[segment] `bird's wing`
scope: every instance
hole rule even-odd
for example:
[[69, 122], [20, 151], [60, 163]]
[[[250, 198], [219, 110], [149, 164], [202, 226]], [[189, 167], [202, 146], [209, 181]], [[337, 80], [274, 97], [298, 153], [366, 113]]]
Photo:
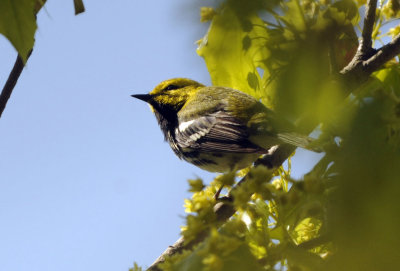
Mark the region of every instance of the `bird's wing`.
[[212, 112], [195, 119], [187, 120], [179, 124], [175, 131], [175, 137], [178, 144], [182, 148], [187, 148], [200, 151], [217, 152], [251, 153], [265, 153], [266, 150], [254, 144], [249, 141], [247, 127], [239, 120], [228, 113], [223, 111]]

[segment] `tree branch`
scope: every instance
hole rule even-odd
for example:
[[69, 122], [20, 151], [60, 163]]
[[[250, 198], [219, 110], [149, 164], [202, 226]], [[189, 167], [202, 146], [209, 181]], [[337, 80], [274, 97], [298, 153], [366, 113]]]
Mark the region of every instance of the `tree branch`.
[[[0, 118], [2, 114], [10, 97], [15, 86], [21, 74], [24, 67], [24, 64], [22, 58], [18, 55], [13, 68], [10, 73], [8, 78], [4, 86], [0, 95]], [[31, 51], [26, 58], [28, 59], [31, 53]]]
[[340, 73], [340, 81], [343, 82], [347, 89], [353, 89], [368, 80], [369, 76], [387, 62], [394, 58], [396, 56], [400, 54], [400, 34], [398, 34], [391, 42], [383, 46], [379, 49], [366, 60], [356, 59], [356, 55], [353, 59]]
[[[354, 73], [349, 71], [357, 69], [361, 71], [359, 71], [360, 74], [356, 76], [355, 81], [357, 81], [362, 78], [358, 77], [366, 77], [362, 74], [362, 62], [366, 60], [377, 52], [372, 47], [372, 35], [373, 29], [375, 22], [375, 16], [377, 4], [377, 0], [368, 0], [365, 13], [364, 22], [361, 38], [357, 51], [355, 55], [348, 65], [342, 69], [341, 74]], [[353, 87], [352, 83], [351, 85], [347, 84], [349, 88]], [[347, 82], [347, 79], [342, 80]]]
[[383, 46], [378, 50], [376, 52], [374, 55], [364, 62], [364, 66], [368, 74], [368, 75], [375, 71], [387, 62], [395, 57], [400, 54], [400, 34], [398, 34], [391, 42]]
[[377, 4], [377, 0], [368, 0], [365, 13], [363, 29], [362, 34], [362, 38], [360, 44], [359, 50], [361, 54], [361, 57], [363, 57], [371, 52], [372, 48], [372, 34], [375, 21], [375, 17]]

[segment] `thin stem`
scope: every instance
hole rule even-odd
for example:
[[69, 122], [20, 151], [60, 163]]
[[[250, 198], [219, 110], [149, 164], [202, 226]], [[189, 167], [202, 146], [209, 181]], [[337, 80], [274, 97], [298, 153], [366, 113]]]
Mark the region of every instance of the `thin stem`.
[[[24, 64], [22, 58], [18, 55], [13, 68], [10, 73], [8, 78], [4, 86], [0, 95], [0, 118], [2, 114], [13, 91], [14, 88], [21, 74], [24, 67]], [[28, 56], [28, 58], [30, 54], [29, 52]]]

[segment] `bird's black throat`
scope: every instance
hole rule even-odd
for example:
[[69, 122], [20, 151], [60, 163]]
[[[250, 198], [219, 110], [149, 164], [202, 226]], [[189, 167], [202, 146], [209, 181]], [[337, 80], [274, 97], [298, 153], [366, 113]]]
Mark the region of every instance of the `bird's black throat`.
[[159, 125], [164, 135], [165, 140], [169, 142], [176, 153], [175, 147], [176, 149], [177, 147], [175, 144], [174, 136], [173, 135], [178, 125], [178, 119], [176, 111], [165, 106], [153, 105], [155, 115]]

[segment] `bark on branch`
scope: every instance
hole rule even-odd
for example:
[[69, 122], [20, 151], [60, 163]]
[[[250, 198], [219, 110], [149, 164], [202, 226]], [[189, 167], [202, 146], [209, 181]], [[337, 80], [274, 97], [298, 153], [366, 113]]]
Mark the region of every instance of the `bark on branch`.
[[377, 50], [367, 58], [363, 59], [357, 57], [358, 54], [361, 54], [362, 47], [360, 46], [356, 55], [353, 59], [340, 73], [340, 79], [348, 89], [353, 89], [365, 82], [373, 72], [380, 68], [383, 65], [395, 57], [400, 54], [400, 34], [398, 34], [392, 41]]
[[[360, 47], [360, 52], [367, 55], [371, 52], [372, 48], [372, 35], [373, 29], [375, 22], [375, 17], [377, 4], [377, 0], [368, 0], [365, 13], [363, 29], [361, 38]], [[359, 56], [363, 57], [363, 54]]]

